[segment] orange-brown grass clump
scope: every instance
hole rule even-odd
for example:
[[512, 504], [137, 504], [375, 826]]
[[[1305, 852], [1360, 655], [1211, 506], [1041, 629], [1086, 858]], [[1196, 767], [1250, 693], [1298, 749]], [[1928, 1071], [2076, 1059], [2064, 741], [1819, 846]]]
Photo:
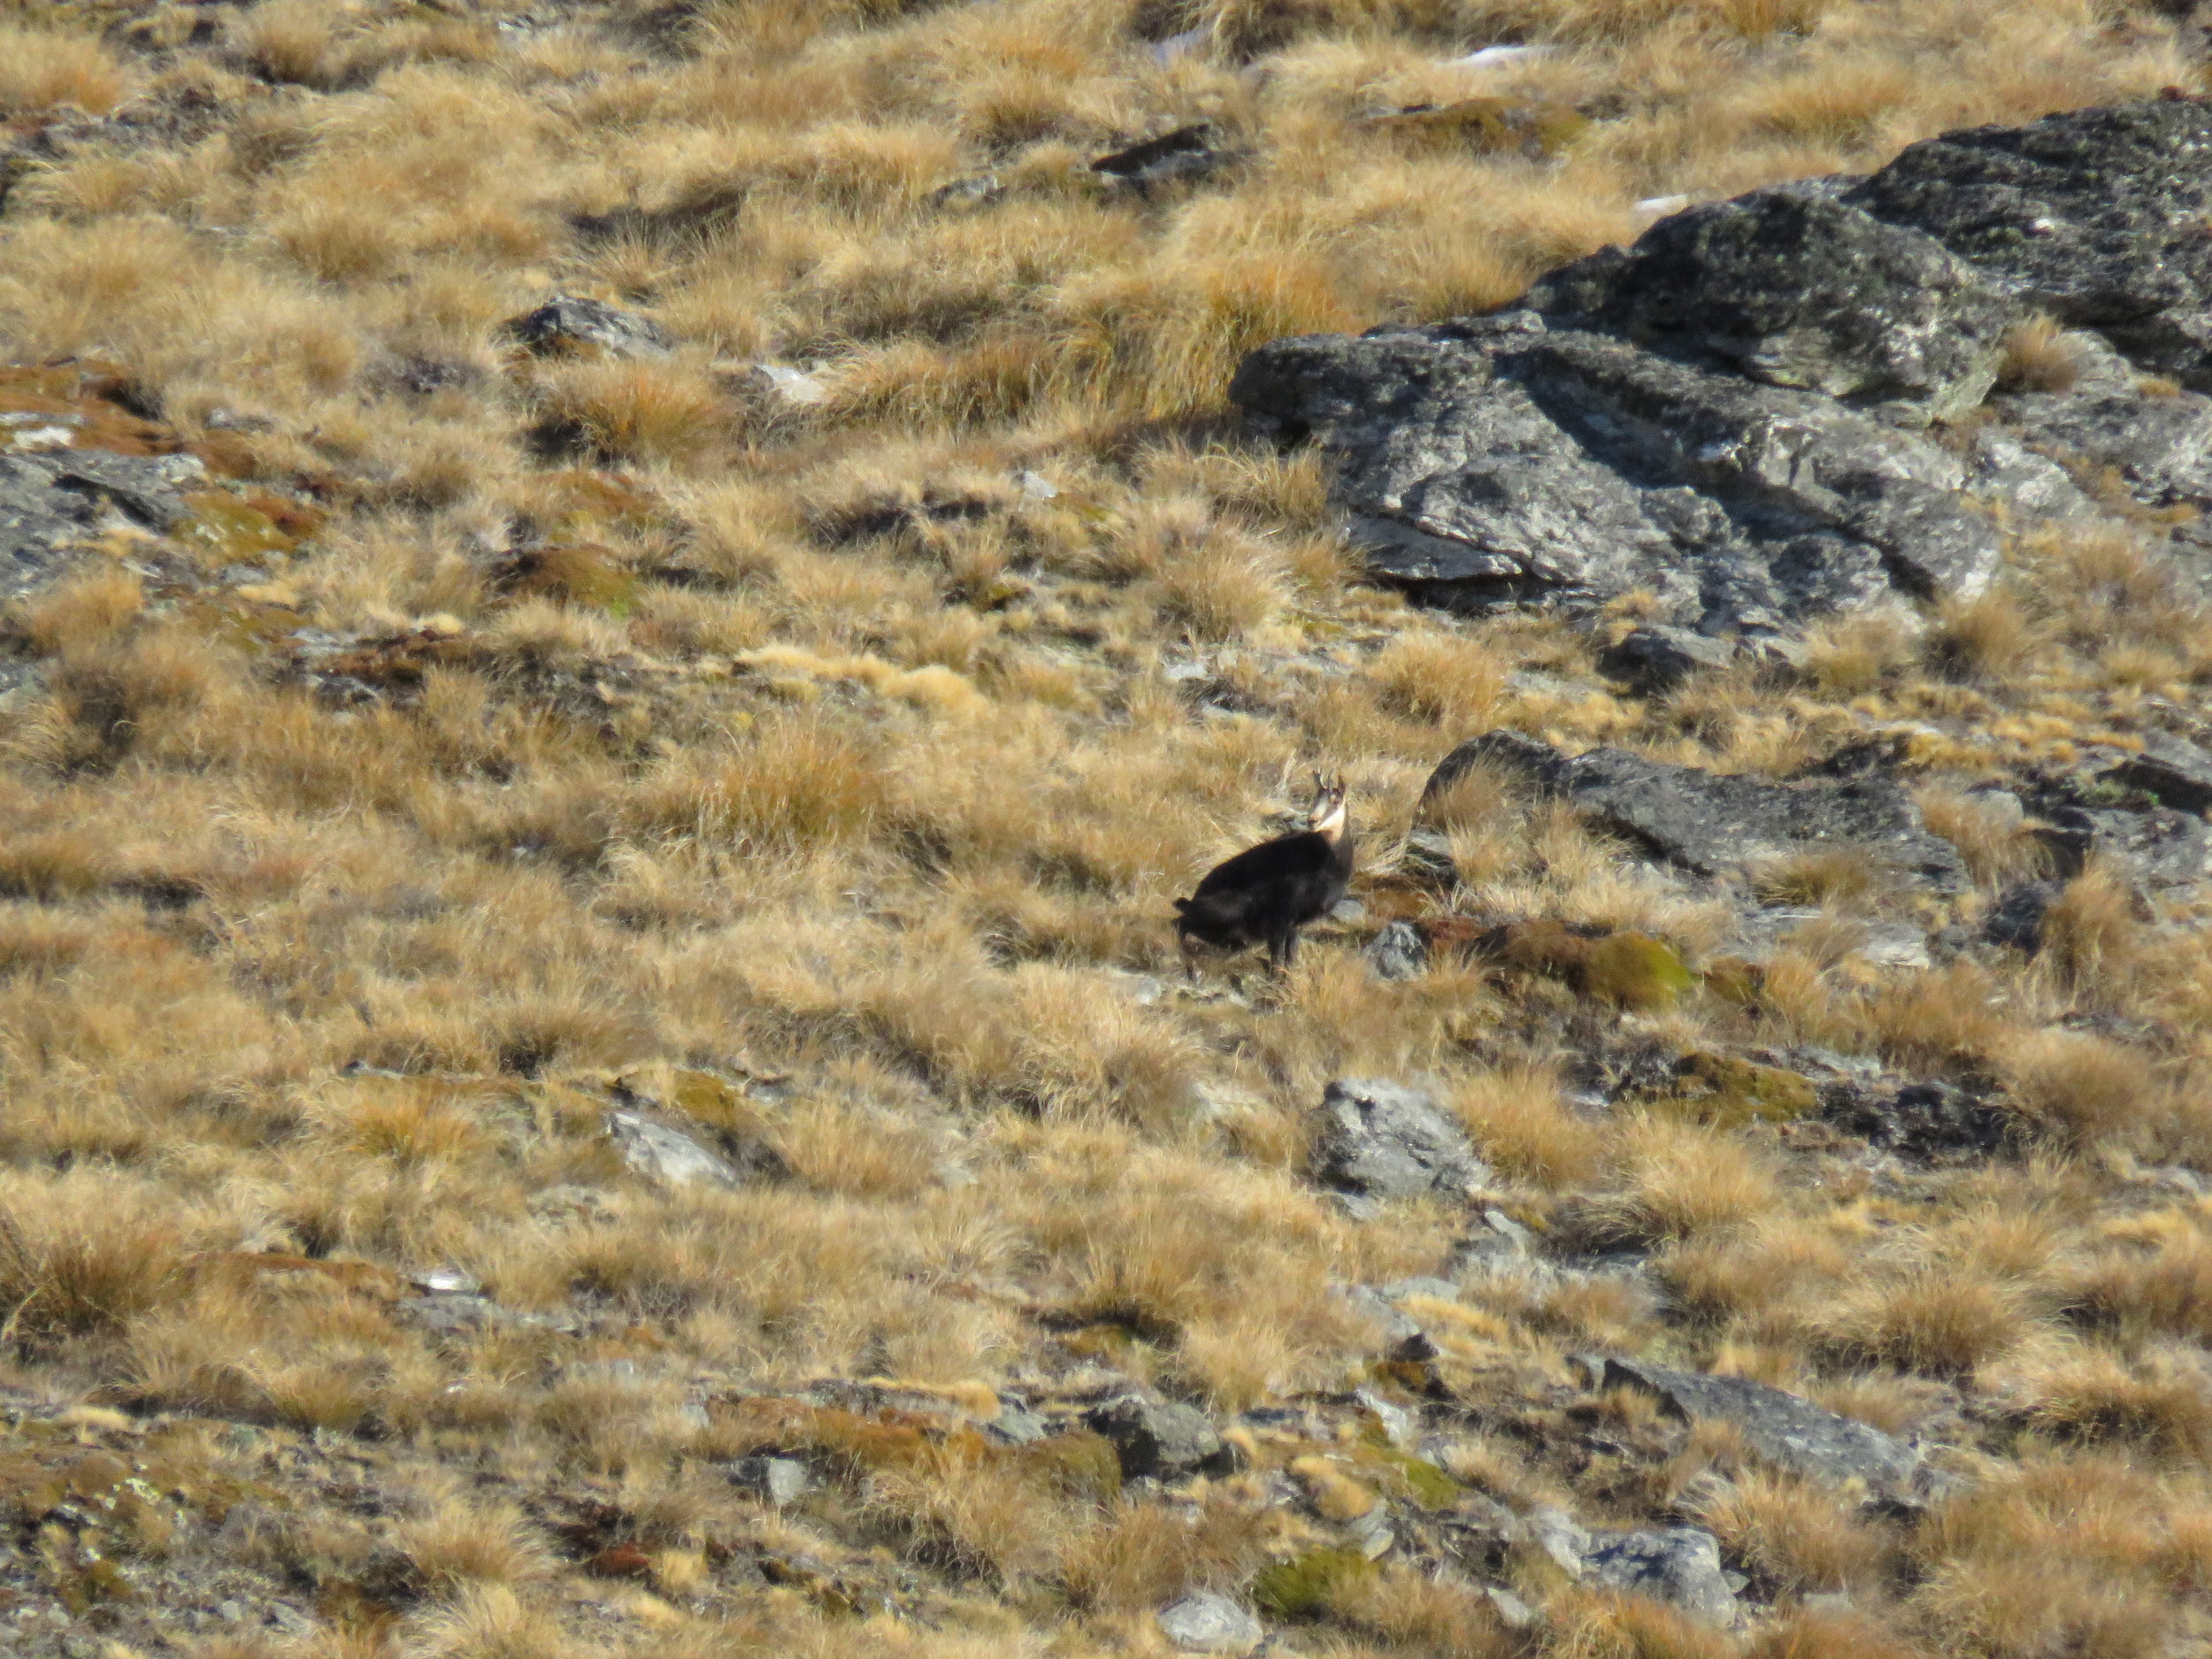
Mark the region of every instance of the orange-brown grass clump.
[[[2191, 78], [2168, 13], [2019, 0], [1902, 9], [1869, 0], [874, 0], [15, 6], [0, 27], [0, 438], [169, 458], [189, 515], [110, 514], [0, 615], [0, 1486], [24, 1631], [81, 1620], [119, 1652], [165, 1651], [229, 1600], [276, 1621], [224, 1651], [484, 1656], [1154, 1653], [1164, 1604], [1211, 1589], [1311, 1652], [1582, 1659], [2150, 1654], [2195, 1641], [2212, 1571], [2198, 1351], [2212, 1336], [2212, 1256], [2198, 1198], [2212, 995], [2187, 902], [2077, 861], [2001, 782], [2185, 722], [2212, 664], [2204, 607], [2156, 550], [2171, 509], [2093, 531], [2018, 529], [2001, 584], [1924, 619], [1824, 625], [1801, 672], [1725, 670], [1655, 700], [1617, 695], [1572, 618], [1427, 614], [1363, 581], [1319, 454], [1250, 442], [1225, 400], [1240, 357], [1276, 335], [1430, 322], [1508, 303], [1548, 270], [1639, 234], [1639, 202], [1871, 168], [1930, 133], [2147, 94]], [[1597, 826], [1482, 768], [1424, 802], [1440, 756], [1494, 727], [1750, 775], [1791, 775], [1872, 731], [1902, 732], [1909, 787], [1970, 864], [1973, 892], [1939, 896], [1848, 850], [1763, 864], [1751, 896], [1823, 913], [1770, 953], [1734, 940], [1732, 904], [1650, 873]], [[1588, 1396], [1570, 1357], [1599, 1348], [1761, 1378], [1939, 1447], [1978, 1478], [1915, 1527], [1881, 1518], [1624, 1395]], [[1288, 975], [1179, 976], [1170, 902], [1223, 856], [1295, 823], [1313, 771], [1345, 775], [1363, 851], [1354, 894]], [[1704, 1524], [1752, 1581], [1741, 1632], [1569, 1581], [1525, 1540], [1486, 1551], [1481, 1498], [1610, 1525]], [[1318, 1184], [1316, 1106], [1342, 1076], [1420, 1083], [1484, 1162], [1477, 1190], [1363, 1201]], [[1870, 1063], [2003, 1118], [1997, 1151], [1865, 1148], [1838, 1102]], [[643, 349], [529, 349], [510, 325], [557, 296], [644, 315]], [[1130, 1394], [1219, 1436], [1196, 1467], [1154, 1469], [1087, 1414]], [[1203, 120], [1223, 165], [1139, 192], [1091, 162]], [[2007, 388], [2055, 390], [2081, 366], [2063, 331], [2034, 322], [2006, 342]], [[2016, 882], [2064, 876], [2032, 953], [1974, 942]], [[1925, 970], [1870, 961], [1870, 930], [1909, 916], [1964, 950]], [[1394, 922], [1432, 947], [1422, 972], [1386, 979], [1362, 953]], [[1542, 47], [1502, 68], [1459, 61], [1494, 42]]]

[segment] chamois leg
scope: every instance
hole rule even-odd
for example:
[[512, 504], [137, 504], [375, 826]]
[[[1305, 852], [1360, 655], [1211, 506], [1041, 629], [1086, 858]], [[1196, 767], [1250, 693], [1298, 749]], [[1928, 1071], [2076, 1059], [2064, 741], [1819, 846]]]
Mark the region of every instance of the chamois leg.
[[1194, 985], [1198, 979], [1192, 936], [1188, 933], [1179, 931], [1178, 937], [1179, 948], [1187, 982]]
[[1268, 952], [1271, 973], [1279, 979], [1294, 964], [1298, 941], [1298, 931], [1294, 927], [1273, 935], [1268, 941]]

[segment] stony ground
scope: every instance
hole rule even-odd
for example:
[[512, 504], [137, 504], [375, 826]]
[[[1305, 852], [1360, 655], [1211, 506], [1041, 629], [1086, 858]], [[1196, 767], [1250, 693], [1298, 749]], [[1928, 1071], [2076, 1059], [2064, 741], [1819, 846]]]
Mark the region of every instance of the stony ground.
[[[0, 718], [0, 1651], [42, 1655], [1372, 1655], [2145, 1659], [2212, 1649], [2212, 979], [2203, 958], [2212, 625], [2200, 592], [2212, 277], [2195, 21], [2165, 8], [1782, 0], [1090, 0], [172, 4], [11, 4], [0, 30], [0, 532], [10, 559]], [[1293, 821], [1316, 769], [1349, 782], [1360, 873], [1281, 981], [1244, 960], [1181, 978], [1168, 905], [1216, 859]], [[1932, 134], [2103, 106], [2015, 196], [1980, 196]], [[1661, 224], [1636, 265], [1577, 261]], [[1389, 340], [1258, 348], [1389, 324]]]

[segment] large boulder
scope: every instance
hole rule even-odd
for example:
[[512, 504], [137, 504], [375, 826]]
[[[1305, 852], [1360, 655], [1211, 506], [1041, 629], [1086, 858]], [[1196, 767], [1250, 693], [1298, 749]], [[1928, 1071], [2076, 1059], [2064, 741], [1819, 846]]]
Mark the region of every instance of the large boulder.
[[1663, 763], [1609, 748], [1571, 757], [1541, 742], [1501, 730], [1466, 741], [1444, 758], [1430, 779], [1424, 798], [1438, 795], [1478, 764], [1498, 771], [1567, 802], [1593, 821], [1694, 874], [1709, 877], [1751, 872], [1770, 860], [1843, 847], [1858, 849], [1919, 884], [1949, 894], [1969, 885], [1963, 861], [1955, 846], [1926, 829], [1917, 806], [1894, 780], [1877, 774], [1775, 783]]
[[1243, 1655], [1257, 1647], [1264, 1635], [1263, 1627], [1251, 1613], [1230, 1599], [1212, 1591], [1194, 1590], [1158, 1610], [1156, 1617], [1162, 1635], [1179, 1652], [1213, 1655]]

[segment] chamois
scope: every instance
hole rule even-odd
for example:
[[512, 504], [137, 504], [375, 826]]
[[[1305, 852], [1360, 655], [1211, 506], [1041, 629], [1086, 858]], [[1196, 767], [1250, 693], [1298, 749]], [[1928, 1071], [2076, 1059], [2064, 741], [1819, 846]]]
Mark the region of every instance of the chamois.
[[1328, 912], [1345, 895], [1354, 866], [1355, 846], [1341, 777], [1332, 784], [1315, 773], [1316, 794], [1305, 829], [1277, 837], [1235, 855], [1206, 874], [1190, 898], [1175, 900], [1179, 942], [1187, 978], [1196, 979], [1194, 947], [1200, 944], [1231, 952], [1264, 942], [1271, 972], [1278, 974], [1294, 962], [1300, 929]]

